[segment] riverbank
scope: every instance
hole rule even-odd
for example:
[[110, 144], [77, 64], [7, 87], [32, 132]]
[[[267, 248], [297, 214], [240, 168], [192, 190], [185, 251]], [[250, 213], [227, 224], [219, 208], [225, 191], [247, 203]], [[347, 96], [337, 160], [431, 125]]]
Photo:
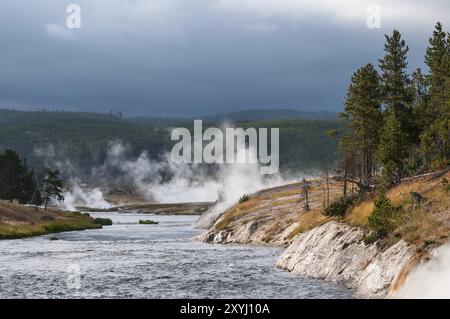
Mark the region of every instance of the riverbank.
[[[450, 232], [450, 198], [442, 185], [443, 178], [450, 179], [450, 173], [437, 177], [430, 176], [409, 180], [390, 190], [387, 194], [395, 208], [402, 213], [401, 220], [387, 238], [369, 244], [364, 240], [369, 232], [368, 218], [373, 210], [373, 198], [367, 198], [357, 203], [342, 217], [327, 217], [322, 214], [326, 199], [325, 189], [326, 183], [321, 180], [311, 181], [309, 211], [304, 210], [304, 199], [300, 183], [288, 185], [260, 192], [251, 196], [249, 200], [235, 205], [229, 209], [204, 233], [194, 238], [202, 242], [226, 244], [230, 243], [241, 244], [280, 246], [286, 249], [277, 262], [277, 267], [302, 275], [314, 278], [342, 282], [357, 292], [359, 296], [381, 298], [393, 296], [416, 264], [427, 260], [434, 249], [447, 242]], [[330, 184], [330, 202], [342, 196], [342, 183], [333, 180]], [[424, 201], [416, 206], [411, 197], [412, 192], [420, 193]]]
[[77, 231], [81, 230], [102, 228], [102, 226], [96, 223], [95, 219], [89, 216], [89, 214], [84, 214], [77, 212], [66, 212], [53, 208], [46, 210], [39, 208], [30, 207], [4, 201], [0, 201], [0, 239], [16, 239], [37, 236], [54, 233], [58, 233], [68, 231]]
[[214, 202], [205, 202], [183, 203], [144, 203], [139, 203], [114, 206], [110, 208], [102, 209], [86, 207], [77, 207], [78, 210], [83, 211], [113, 212], [128, 213], [150, 214], [161, 215], [200, 215], [215, 204]]

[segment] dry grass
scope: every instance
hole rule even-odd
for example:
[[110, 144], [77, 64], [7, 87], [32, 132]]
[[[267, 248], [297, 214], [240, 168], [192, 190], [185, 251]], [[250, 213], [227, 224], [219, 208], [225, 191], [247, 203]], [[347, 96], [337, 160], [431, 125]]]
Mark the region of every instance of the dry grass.
[[[310, 188], [310, 203], [311, 211], [305, 213], [303, 207], [304, 204], [303, 191], [301, 187], [301, 183], [286, 185], [286, 186], [261, 192], [253, 197], [248, 201], [243, 203], [237, 204], [224, 213], [214, 226], [216, 230], [232, 229], [236, 225], [240, 225], [251, 220], [263, 219], [263, 226], [265, 234], [264, 241], [269, 242], [276, 239], [279, 234], [290, 225], [294, 223], [298, 223], [298, 225], [290, 236], [291, 238], [299, 233], [307, 231], [324, 223], [329, 219], [320, 213], [323, 208], [324, 196], [322, 182], [321, 180], [312, 180]], [[341, 196], [342, 190], [342, 183], [330, 180], [330, 202]]]
[[279, 199], [279, 198], [292, 196], [299, 195], [301, 194], [301, 190], [299, 187], [298, 189], [294, 189], [278, 192], [262, 195], [263, 196], [259, 197], [262, 200], [266, 200]]
[[313, 211], [306, 212], [301, 214], [297, 222], [298, 226], [290, 233], [288, 238], [289, 240], [293, 238], [297, 235], [301, 233], [305, 232], [321, 225], [325, 223], [331, 219], [321, 214], [322, 213], [318, 210], [311, 210]]
[[450, 229], [447, 225], [437, 220], [431, 214], [425, 214], [421, 211], [418, 210], [401, 222], [399, 227], [394, 231], [393, 236], [395, 238], [400, 238], [412, 244], [416, 244], [418, 246], [423, 245], [427, 246], [432, 245], [441, 244], [448, 238]]
[[226, 211], [223, 215], [214, 226], [216, 230], [222, 230], [228, 228], [233, 221], [249, 213], [258, 209], [258, 201], [253, 198], [245, 202], [238, 204]]
[[401, 184], [388, 191], [387, 195], [391, 201], [394, 206], [400, 206], [402, 205], [411, 198], [410, 193], [413, 192], [417, 192], [422, 193], [424, 189], [427, 185], [422, 182], [416, 181], [412, 182], [408, 182], [403, 184]]
[[215, 229], [220, 231], [228, 228], [233, 220], [235, 218], [241, 215], [242, 214], [240, 209], [236, 208], [233, 209], [228, 211], [218, 220], [214, 226]]
[[[399, 214], [397, 222], [397, 227], [391, 236], [391, 241], [402, 239], [412, 244], [419, 246], [426, 246], [440, 244], [450, 236], [450, 196], [444, 192], [440, 179], [431, 180], [424, 178], [422, 179], [406, 182], [395, 187], [388, 191], [387, 195], [391, 201], [393, 206], [399, 209]], [[351, 210], [344, 219], [345, 222], [353, 226], [366, 227], [368, 218], [374, 209], [373, 200], [368, 199], [351, 209]], [[424, 197], [424, 201], [421, 206], [414, 210], [411, 196], [411, 192], [418, 192]]]
[[373, 201], [371, 201], [367, 200], [357, 205], [351, 209], [349, 213], [345, 216], [344, 221], [350, 225], [355, 226], [359, 226], [363, 227], [367, 225], [367, 221], [369, 216], [372, 212], [374, 208], [374, 206]]
[[[232, 229], [248, 222], [258, 220], [262, 222], [259, 228], [263, 234], [263, 242], [278, 242], [280, 235], [286, 236], [285, 230], [290, 226], [292, 230], [287, 239], [290, 240], [297, 235], [312, 229], [334, 219], [322, 215], [324, 196], [321, 180], [314, 180], [310, 189], [310, 212], [304, 212], [301, 184], [294, 184], [257, 194], [248, 201], [234, 206], [223, 215], [215, 225], [215, 230]], [[433, 180], [423, 179], [406, 182], [388, 191], [388, 195], [394, 207], [398, 208], [400, 218], [396, 223], [397, 227], [390, 237], [390, 241], [394, 242], [403, 239], [408, 242], [419, 246], [439, 244], [450, 235], [450, 196], [444, 192], [440, 178]], [[353, 226], [367, 229], [368, 218], [374, 209], [373, 198], [368, 198], [349, 210], [345, 217], [338, 220]], [[330, 180], [330, 202], [338, 199], [342, 194], [342, 183]], [[426, 199], [420, 208], [413, 210], [411, 192], [418, 192]], [[449, 174], [445, 178], [450, 178]]]

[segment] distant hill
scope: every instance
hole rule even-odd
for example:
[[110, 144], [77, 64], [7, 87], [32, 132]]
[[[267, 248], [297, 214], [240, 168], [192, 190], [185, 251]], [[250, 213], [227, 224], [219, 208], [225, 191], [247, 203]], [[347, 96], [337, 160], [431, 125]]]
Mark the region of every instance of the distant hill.
[[43, 121], [73, 120], [97, 120], [115, 122], [120, 122], [124, 120], [115, 115], [107, 113], [98, 113], [80, 112], [58, 111], [20, 111], [5, 109], [0, 109], [0, 123], [9, 123], [9, 124], [30, 122]]
[[[130, 155], [137, 156], [144, 150], [148, 150], [150, 157], [156, 159], [161, 155], [171, 150], [174, 143], [170, 138], [170, 128], [177, 127], [184, 127], [192, 129], [193, 119], [168, 119], [146, 118], [123, 119], [111, 114], [68, 112], [27, 112], [4, 110], [0, 110], [0, 152], [6, 148], [14, 148], [27, 160], [27, 164], [31, 167], [42, 167], [46, 160], [37, 153], [46, 153], [49, 145], [53, 146], [51, 152], [55, 159], [65, 163], [68, 158], [78, 174], [87, 176], [91, 173], [91, 168], [101, 166], [105, 158], [107, 149], [112, 141], [120, 141], [130, 146]], [[295, 170], [302, 170], [307, 171], [313, 168], [321, 168], [326, 158], [331, 163], [337, 161], [339, 156], [338, 141], [327, 136], [326, 132], [332, 130], [343, 130], [343, 122], [336, 120], [310, 120], [298, 118], [286, 119], [255, 120], [249, 121], [249, 117], [236, 117], [234, 121], [236, 126], [247, 127], [275, 127], [280, 128], [280, 166], [282, 171]], [[204, 126], [214, 126], [214, 120], [210, 118]]]
[[221, 114], [216, 114], [208, 116], [199, 116], [200, 119], [211, 122], [215, 122], [234, 121], [236, 122], [249, 121], [278, 120], [291, 119], [322, 120], [336, 120], [338, 117], [338, 113], [328, 111], [310, 112], [287, 109], [256, 109], [252, 110], [247, 110], [232, 112]]
[[[120, 141], [130, 145], [132, 154], [135, 155], [146, 149], [157, 155], [169, 148], [170, 137], [165, 127], [161, 128], [155, 125], [137, 125], [110, 114], [67, 112], [27, 112], [0, 110], [0, 151], [6, 148], [12, 148], [16, 150], [25, 158], [30, 167], [41, 167], [45, 162], [45, 157], [38, 155], [38, 153], [47, 155], [63, 163], [68, 159], [81, 173], [89, 174], [91, 168], [100, 165], [104, 161], [109, 144], [114, 141]], [[51, 152], [46, 150], [52, 145]]]

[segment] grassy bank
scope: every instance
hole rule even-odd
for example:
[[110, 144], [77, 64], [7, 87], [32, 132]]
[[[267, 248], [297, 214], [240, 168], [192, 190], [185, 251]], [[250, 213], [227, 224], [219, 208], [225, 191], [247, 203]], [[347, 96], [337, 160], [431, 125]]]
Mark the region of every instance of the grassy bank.
[[95, 222], [95, 220], [88, 215], [75, 212], [65, 212], [55, 209], [50, 209], [46, 211], [42, 209], [37, 209], [2, 201], [0, 201], [0, 239], [15, 239], [69, 231], [77, 231], [89, 229], [97, 229], [103, 227]]
[[[376, 194], [369, 195], [365, 198], [358, 201], [348, 209], [344, 216], [326, 216], [322, 213], [325, 207], [326, 197], [324, 191], [326, 185], [324, 181], [319, 179], [311, 181], [309, 211], [304, 210], [304, 206], [301, 183], [287, 185], [259, 192], [251, 196], [247, 201], [239, 203], [227, 210], [211, 229], [212, 232], [226, 231], [236, 233], [236, 239], [247, 225], [252, 225], [249, 229], [250, 237], [243, 237], [243, 243], [267, 244], [272, 245], [287, 245], [296, 235], [305, 232], [330, 221], [338, 221], [362, 229], [368, 234], [370, 233], [369, 217], [374, 210], [374, 201]], [[425, 177], [406, 181], [388, 191], [387, 195], [392, 204], [395, 214], [392, 220], [392, 227], [385, 241], [387, 247], [401, 240], [417, 247], [418, 252], [426, 251], [447, 241], [450, 236], [450, 198], [449, 193], [443, 186], [443, 180], [450, 180], [450, 172], [443, 176], [436, 178]], [[332, 180], [330, 184], [330, 203], [342, 197], [342, 183]], [[415, 208], [411, 193], [419, 193], [423, 198], [423, 202]], [[348, 189], [353, 189], [351, 184]]]
[[[391, 231], [387, 239], [392, 244], [401, 239], [416, 246], [421, 250], [440, 245], [447, 241], [450, 235], [450, 194], [443, 188], [442, 181], [450, 179], [450, 172], [443, 176], [435, 179], [426, 177], [406, 181], [388, 191], [387, 196], [391, 202], [396, 212]], [[368, 219], [374, 208], [373, 198], [368, 199], [354, 206], [343, 219], [343, 221], [353, 226], [357, 226], [368, 230]], [[421, 205], [415, 206], [411, 195], [414, 192], [418, 193], [423, 197]]]
[[216, 203], [210, 202], [195, 202], [193, 203], [144, 203], [111, 207], [111, 208], [102, 209], [98, 209], [86, 207], [78, 207], [79, 210], [84, 211], [109, 212], [116, 212], [127, 213], [134, 212], [142, 214], [170, 215], [200, 215]]

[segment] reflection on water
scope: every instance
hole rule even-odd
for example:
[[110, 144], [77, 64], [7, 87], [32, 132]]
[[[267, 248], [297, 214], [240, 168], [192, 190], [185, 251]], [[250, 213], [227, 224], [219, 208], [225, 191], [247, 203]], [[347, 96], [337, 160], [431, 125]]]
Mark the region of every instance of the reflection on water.
[[[133, 214], [91, 213], [95, 216], [111, 218], [115, 225], [98, 230], [92, 230], [59, 234], [19, 240], [0, 241], [0, 297], [5, 298], [205, 298], [343, 298], [352, 297], [351, 292], [340, 285], [307, 279], [284, 272], [275, 268], [275, 261], [282, 251], [277, 248], [254, 247], [234, 245], [210, 245], [192, 241], [191, 237], [199, 233], [190, 226], [197, 217], [189, 216], [145, 216]], [[159, 225], [138, 225], [139, 219], [151, 219], [159, 222]], [[48, 240], [55, 236], [60, 240], [54, 241]]]

